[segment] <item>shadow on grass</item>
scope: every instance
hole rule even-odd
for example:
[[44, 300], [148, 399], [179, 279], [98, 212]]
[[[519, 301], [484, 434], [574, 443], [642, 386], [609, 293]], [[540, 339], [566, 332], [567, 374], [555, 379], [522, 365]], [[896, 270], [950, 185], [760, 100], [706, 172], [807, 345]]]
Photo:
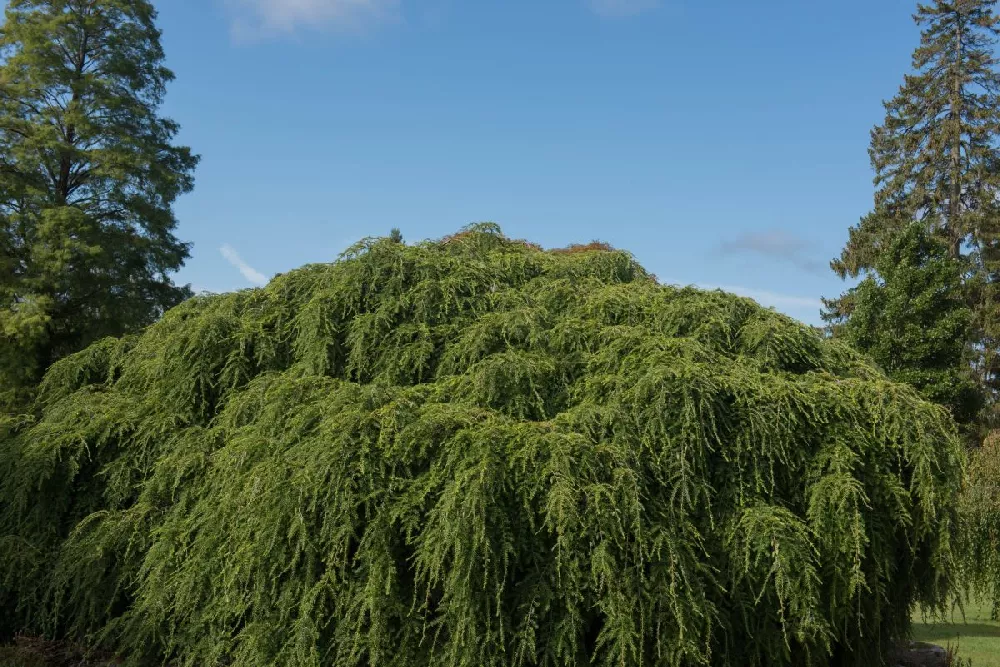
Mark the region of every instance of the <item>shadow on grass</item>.
[[980, 623], [964, 624], [928, 624], [928, 629], [932, 631], [945, 631], [950, 633], [956, 631], [960, 634], [965, 637], [1000, 638], [1000, 626], [990, 625]]

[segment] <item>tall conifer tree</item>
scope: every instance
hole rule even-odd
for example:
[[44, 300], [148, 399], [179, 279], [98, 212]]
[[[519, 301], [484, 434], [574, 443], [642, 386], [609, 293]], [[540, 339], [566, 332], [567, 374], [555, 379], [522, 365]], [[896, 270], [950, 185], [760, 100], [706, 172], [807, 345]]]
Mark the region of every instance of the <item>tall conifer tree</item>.
[[155, 10], [147, 0], [10, 0], [0, 38], [0, 383], [9, 401], [17, 388], [30, 385], [51, 362], [103, 336], [121, 334], [148, 324], [190, 292], [173, 284], [168, 274], [181, 267], [190, 247], [175, 237], [174, 200], [192, 188], [197, 156], [172, 143], [179, 126], [156, 113], [173, 74], [165, 68]]
[[[962, 263], [965, 278], [960, 287], [973, 310], [974, 321], [963, 366], [976, 368], [982, 385], [988, 389], [997, 379], [998, 365], [995, 346], [1000, 338], [1000, 323], [997, 319], [996, 250], [1000, 220], [1000, 152], [997, 141], [1000, 130], [1000, 79], [993, 47], [1000, 30], [1000, 18], [994, 12], [995, 0], [940, 0], [918, 7], [914, 19], [922, 27], [921, 42], [913, 56], [914, 73], [907, 75], [897, 95], [886, 103], [886, 121], [872, 131], [870, 153], [876, 188], [874, 209], [850, 230], [850, 238], [840, 257], [831, 266], [843, 278], [876, 273], [880, 255], [890, 248], [913, 220], [923, 221], [928, 231], [947, 245], [950, 257]], [[858, 294], [849, 293], [827, 302], [826, 319], [835, 325], [844, 324], [854, 310]]]

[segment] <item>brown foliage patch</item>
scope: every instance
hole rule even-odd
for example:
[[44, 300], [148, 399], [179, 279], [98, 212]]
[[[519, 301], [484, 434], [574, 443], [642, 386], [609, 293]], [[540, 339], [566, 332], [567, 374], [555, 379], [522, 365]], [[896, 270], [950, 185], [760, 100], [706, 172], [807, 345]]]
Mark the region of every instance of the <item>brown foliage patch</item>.
[[612, 252], [616, 250], [610, 244], [596, 240], [586, 244], [572, 244], [566, 247], [553, 249], [548, 252], [555, 254], [565, 255], [591, 252]]
[[994, 430], [985, 437], [984, 443], [984, 447], [993, 448], [1000, 448], [1000, 430]]

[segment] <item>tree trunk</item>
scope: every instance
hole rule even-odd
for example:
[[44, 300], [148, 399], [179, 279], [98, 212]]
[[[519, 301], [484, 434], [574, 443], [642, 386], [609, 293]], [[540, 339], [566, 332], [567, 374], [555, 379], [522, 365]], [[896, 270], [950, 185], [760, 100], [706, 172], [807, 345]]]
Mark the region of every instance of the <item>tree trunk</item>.
[[[71, 188], [70, 179], [72, 174], [73, 160], [72, 152], [74, 151], [77, 139], [75, 125], [71, 122], [66, 124], [64, 139], [65, 143], [65, 148], [60, 164], [59, 181], [57, 187], [57, 197], [61, 205], [65, 206], [68, 202]], [[76, 59], [72, 64], [74, 68], [74, 76], [72, 96], [68, 109], [74, 112], [76, 104], [80, 98], [79, 87], [82, 83], [87, 63], [87, 57], [89, 45], [89, 37], [85, 25], [81, 25], [81, 39]]]
[[951, 191], [949, 205], [948, 233], [951, 244], [950, 252], [954, 259], [959, 259], [961, 252], [961, 244], [963, 236], [960, 220], [961, 212], [962, 178], [961, 168], [962, 112], [963, 74], [962, 70], [963, 30], [963, 18], [960, 14], [957, 18], [957, 34], [950, 107], [950, 116], [953, 134], [951, 156]]

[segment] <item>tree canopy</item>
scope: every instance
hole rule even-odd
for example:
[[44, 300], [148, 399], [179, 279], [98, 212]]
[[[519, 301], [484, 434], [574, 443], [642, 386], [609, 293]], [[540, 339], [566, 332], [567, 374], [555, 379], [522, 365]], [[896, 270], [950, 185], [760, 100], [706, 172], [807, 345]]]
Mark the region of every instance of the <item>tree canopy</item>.
[[173, 284], [168, 274], [181, 266], [190, 248], [173, 235], [176, 221], [171, 207], [178, 196], [193, 188], [192, 172], [198, 160], [187, 148], [173, 145], [177, 124], [156, 114], [173, 73], [164, 67], [155, 10], [147, 0], [10, 0], [0, 35], [0, 403], [15, 401], [38, 380], [50, 363], [101, 338], [141, 329], [191, 293]]
[[880, 664], [891, 638], [905, 635], [912, 604], [943, 605], [955, 570], [952, 549], [964, 452], [947, 411], [892, 381], [840, 341], [823, 339], [806, 326], [733, 295], [660, 285], [627, 254], [598, 243], [547, 252], [484, 223], [437, 242], [406, 245], [399, 238], [363, 240], [333, 264], [307, 266], [277, 277], [265, 288], [187, 300], [139, 336], [105, 339], [51, 367], [29, 412], [0, 422], [0, 603], [8, 629], [35, 628], [57, 635], [88, 635], [133, 657], [176, 660], [181, 665], [567, 666]]
[[875, 260], [874, 271], [847, 293], [853, 303], [852, 314], [838, 332], [849, 343], [872, 358], [895, 380], [913, 385], [928, 399], [947, 406], [959, 423], [971, 427], [979, 415], [984, 396], [981, 389], [967, 367], [967, 345], [971, 335], [974, 315], [965, 298], [962, 263], [950, 257], [947, 244], [926, 231], [922, 223], [914, 221], [897, 235]]

